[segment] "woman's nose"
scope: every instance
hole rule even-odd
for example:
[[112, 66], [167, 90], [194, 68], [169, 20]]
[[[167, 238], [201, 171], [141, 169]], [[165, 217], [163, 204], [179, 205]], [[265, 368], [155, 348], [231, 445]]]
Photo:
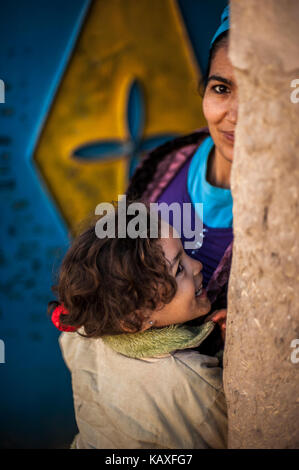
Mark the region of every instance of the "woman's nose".
[[235, 96], [232, 97], [229, 104], [229, 110], [228, 108], [227, 118], [231, 123], [235, 125], [237, 124], [238, 114], [238, 98], [236, 93]]

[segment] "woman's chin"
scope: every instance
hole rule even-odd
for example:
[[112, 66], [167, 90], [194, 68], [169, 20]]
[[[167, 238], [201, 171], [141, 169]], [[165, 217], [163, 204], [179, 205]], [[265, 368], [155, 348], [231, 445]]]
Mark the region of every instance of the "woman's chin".
[[233, 161], [234, 148], [234, 144], [232, 143], [226, 142], [225, 145], [222, 146], [222, 152], [221, 152], [223, 156], [226, 161], [232, 163]]

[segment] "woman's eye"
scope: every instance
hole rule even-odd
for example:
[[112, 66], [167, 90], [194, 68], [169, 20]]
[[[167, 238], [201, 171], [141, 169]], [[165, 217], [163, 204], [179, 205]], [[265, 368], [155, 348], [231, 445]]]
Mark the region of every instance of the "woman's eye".
[[177, 273], [176, 271], [176, 276], [180, 274], [184, 269], [184, 268], [181, 264], [180, 262], [178, 265]]
[[229, 93], [229, 88], [227, 86], [223, 85], [216, 85], [212, 87], [214, 91], [218, 94], [222, 94]]

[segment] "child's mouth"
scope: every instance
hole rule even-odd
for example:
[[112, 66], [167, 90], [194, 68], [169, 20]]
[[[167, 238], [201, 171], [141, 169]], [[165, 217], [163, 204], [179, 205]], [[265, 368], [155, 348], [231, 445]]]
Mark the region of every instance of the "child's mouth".
[[207, 293], [205, 289], [204, 289], [202, 285], [196, 290], [195, 295], [195, 297], [198, 298], [203, 298], [207, 297]]
[[201, 295], [203, 291], [203, 289], [202, 284], [195, 292], [195, 297], [197, 297]]

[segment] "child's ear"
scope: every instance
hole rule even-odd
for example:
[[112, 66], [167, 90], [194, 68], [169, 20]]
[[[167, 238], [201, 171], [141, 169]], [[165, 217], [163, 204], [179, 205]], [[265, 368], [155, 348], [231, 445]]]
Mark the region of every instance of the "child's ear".
[[121, 330], [125, 333], [136, 333], [136, 328], [132, 327], [128, 321], [126, 320], [120, 320], [120, 324]]
[[142, 327], [140, 331], [145, 331], [153, 327], [154, 325], [154, 321], [149, 319], [148, 319], [144, 321]]
[[155, 313], [152, 311], [148, 310], [146, 311], [138, 311], [137, 314], [142, 317], [143, 320], [141, 330], [139, 331], [145, 331], [153, 327], [155, 323], [154, 317]]
[[[139, 310], [132, 314], [131, 316], [138, 316], [142, 318], [143, 318], [142, 324], [140, 329], [137, 331], [141, 332], [151, 328], [154, 326], [155, 321], [149, 317]], [[131, 326], [130, 318], [130, 315], [127, 320], [121, 320], [120, 323], [121, 329], [126, 333], [135, 333], [137, 332], [135, 328]]]

